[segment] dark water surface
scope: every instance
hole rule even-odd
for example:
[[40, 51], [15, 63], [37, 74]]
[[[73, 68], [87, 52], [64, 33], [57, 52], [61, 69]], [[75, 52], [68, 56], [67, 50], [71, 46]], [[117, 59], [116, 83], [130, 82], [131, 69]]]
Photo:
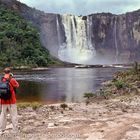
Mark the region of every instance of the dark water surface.
[[24, 102], [32, 101], [36, 101], [52, 103], [60, 102], [64, 101], [69, 102], [74, 102], [81, 101], [83, 100], [83, 96], [85, 92], [93, 92], [98, 89], [100, 88], [101, 83], [112, 78], [112, 76], [115, 72], [119, 70], [123, 70], [123, 68], [73, 68], [50, 68], [50, 69], [43, 71], [18, 71], [14, 72], [15, 76], [15, 78], [19, 81], [20, 85], [20, 87], [17, 92], [17, 97], [18, 101], [26, 101]]

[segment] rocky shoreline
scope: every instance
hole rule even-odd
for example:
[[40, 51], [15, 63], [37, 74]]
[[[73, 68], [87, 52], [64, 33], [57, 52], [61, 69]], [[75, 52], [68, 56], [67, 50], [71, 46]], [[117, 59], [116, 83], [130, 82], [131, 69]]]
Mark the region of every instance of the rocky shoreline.
[[129, 97], [124, 96], [113, 99], [98, 101], [88, 104], [88, 106], [84, 103], [68, 103], [66, 109], [62, 108], [62, 104], [58, 104], [44, 105], [37, 108], [30, 107], [20, 108], [18, 109], [19, 119], [20, 133], [16, 134], [10, 133], [12, 127], [10, 123], [7, 125], [7, 129], [5, 134], [1, 138], [5, 139], [20, 140], [27, 140], [25, 139], [34, 140], [49, 140], [70, 140], [74, 139], [79, 140], [126, 140], [131, 139], [140, 140], [140, 97], [136, 95]]

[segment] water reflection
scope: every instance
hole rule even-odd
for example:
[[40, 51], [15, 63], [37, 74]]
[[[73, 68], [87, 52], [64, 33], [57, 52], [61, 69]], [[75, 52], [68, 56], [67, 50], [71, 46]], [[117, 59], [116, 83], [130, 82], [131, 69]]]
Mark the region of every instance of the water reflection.
[[23, 102], [27, 102], [28, 100], [28, 102], [35, 101], [41, 101], [41, 91], [40, 93], [41, 88], [40, 84], [34, 81], [23, 81], [19, 80], [20, 87], [21, 88], [17, 89], [17, 93], [16, 96], [17, 94], [17, 99], [18, 99]]
[[[71, 69], [70, 71], [68, 70], [69, 71], [64, 70], [66, 71], [59, 70], [58, 73], [60, 76], [63, 72], [63, 75], [64, 79], [63, 80], [59, 79], [58, 82], [58, 86], [60, 89], [60, 90], [64, 89], [63, 90], [62, 92], [66, 94], [67, 95], [65, 100], [68, 102], [72, 101], [72, 102], [81, 100], [82, 98], [83, 100], [83, 93], [87, 92], [91, 92], [93, 91], [94, 79], [95, 71], [94, 71], [91, 69], [86, 70], [84, 69]], [[63, 83], [65, 84], [62, 84]]]
[[109, 68], [91, 68], [85, 69], [65, 68], [55, 68], [44, 71], [32, 71], [20, 72], [16, 72], [15, 76], [19, 81], [21, 85], [19, 89], [17, 94], [18, 100], [23, 101], [31, 101], [52, 102], [62, 102], [60, 101], [73, 102], [81, 101], [83, 100], [83, 96], [85, 92], [93, 92], [99, 88], [101, 83], [106, 80], [111, 79], [112, 75], [117, 71], [123, 69]]

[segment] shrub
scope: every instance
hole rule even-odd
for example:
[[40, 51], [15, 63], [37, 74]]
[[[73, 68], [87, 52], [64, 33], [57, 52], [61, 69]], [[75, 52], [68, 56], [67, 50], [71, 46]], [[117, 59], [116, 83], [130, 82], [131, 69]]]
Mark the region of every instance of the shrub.
[[26, 102], [24, 103], [17, 103], [18, 110], [19, 109], [24, 109], [28, 107], [32, 107], [33, 110], [35, 110], [40, 107], [42, 106], [42, 104], [37, 102], [29, 103], [30, 102]]
[[50, 106], [50, 109], [53, 110], [56, 108], [54, 106]]
[[92, 93], [84, 93], [84, 98], [90, 99], [90, 98], [94, 96], [94, 94]]
[[42, 104], [38, 103], [34, 103], [30, 106], [32, 106], [33, 110], [35, 110], [42, 106]]
[[107, 92], [106, 92], [101, 88], [99, 91], [100, 97], [105, 97], [103, 98], [108, 99], [108, 97], [106, 96], [108, 96]]
[[138, 62], [135, 61], [134, 64], [133, 70], [135, 74], [138, 74], [139, 70], [139, 66]]
[[59, 106], [65, 110], [68, 106], [68, 105], [64, 103]]
[[118, 90], [125, 87], [126, 85], [122, 80], [118, 80], [114, 82], [115, 85]]

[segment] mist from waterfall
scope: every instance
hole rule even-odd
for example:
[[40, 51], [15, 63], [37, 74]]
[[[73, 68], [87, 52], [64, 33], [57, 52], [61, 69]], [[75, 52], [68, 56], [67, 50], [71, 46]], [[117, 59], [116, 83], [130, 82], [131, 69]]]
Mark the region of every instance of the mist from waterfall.
[[[63, 60], [63, 61], [75, 63], [84, 64], [93, 64], [94, 58], [96, 54], [96, 52], [93, 45], [92, 44], [91, 39], [92, 23], [91, 19], [92, 20], [88, 15], [85, 20], [84, 18], [80, 16], [68, 15], [62, 15], [62, 21], [64, 28], [65, 32], [66, 42], [62, 44], [59, 46], [58, 55], [59, 59]], [[59, 22], [57, 22], [57, 28], [60, 28]], [[59, 31], [59, 29], [57, 29], [58, 35], [60, 34]], [[59, 36], [58, 39], [60, 38]], [[59, 40], [58, 42], [60, 42]]]

